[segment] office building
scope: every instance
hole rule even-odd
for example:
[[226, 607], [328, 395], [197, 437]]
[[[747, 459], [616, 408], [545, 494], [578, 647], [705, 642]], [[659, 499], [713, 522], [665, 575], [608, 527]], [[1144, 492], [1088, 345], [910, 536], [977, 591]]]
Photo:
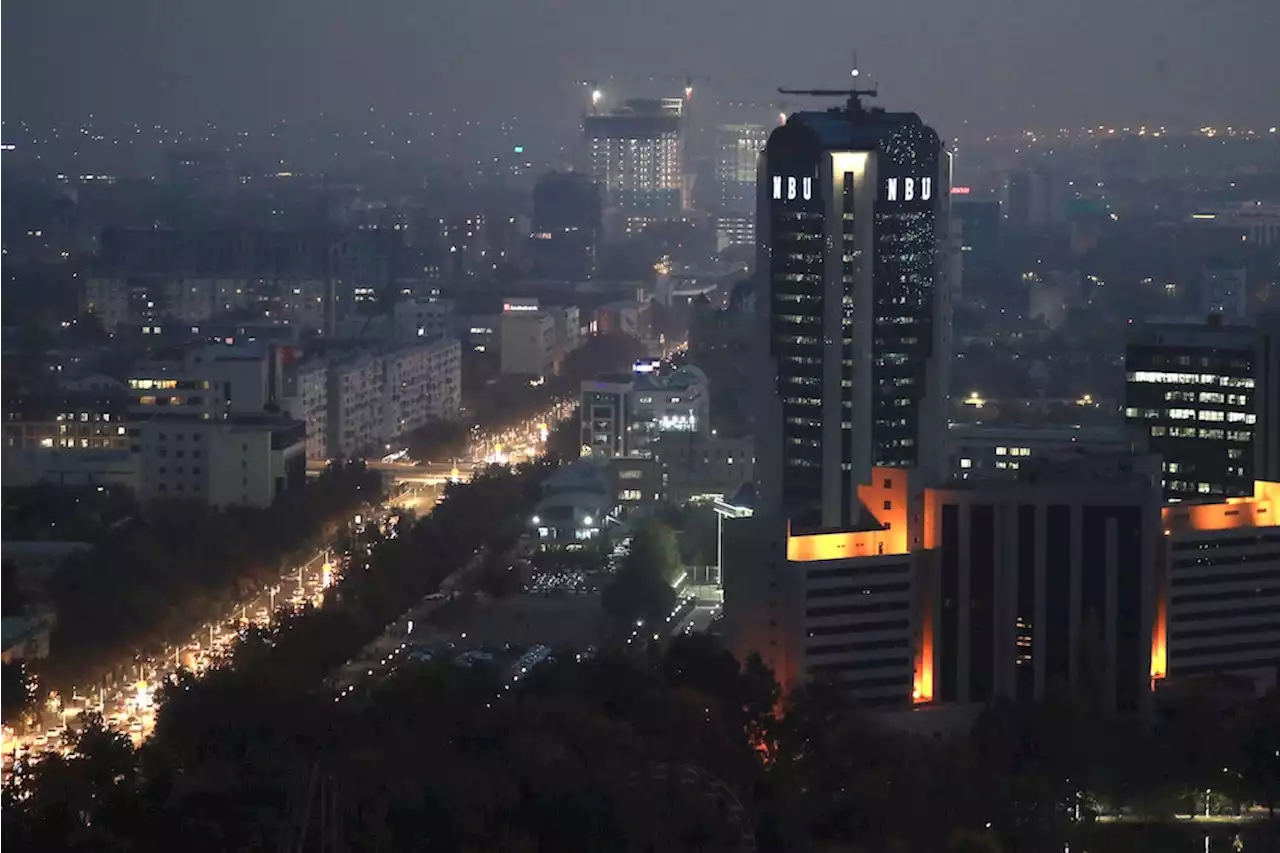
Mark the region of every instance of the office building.
[[1214, 675], [1231, 675], [1250, 679], [1259, 694], [1274, 686], [1280, 659], [1280, 483], [1258, 481], [1251, 496], [1214, 504], [1176, 504], [1162, 509], [1168, 558], [1152, 653], [1152, 676], [1174, 682]]
[[588, 146], [589, 177], [602, 191], [605, 219], [614, 221], [623, 234], [636, 232], [653, 223], [679, 218], [687, 207], [683, 189], [682, 99], [677, 98], [659, 99], [630, 99], [611, 111], [583, 116], [584, 135]]
[[1126, 419], [1132, 441], [1163, 458], [1164, 494], [1168, 500], [1210, 499], [1252, 495], [1254, 480], [1280, 481], [1280, 339], [1273, 317], [1257, 327], [1228, 325], [1212, 315], [1206, 323], [1152, 323], [1134, 326], [1126, 350]]
[[532, 229], [528, 247], [530, 260], [537, 276], [578, 281], [593, 278], [597, 267], [597, 247], [603, 231], [601, 189], [586, 175], [581, 173], [552, 171], [541, 178], [534, 187]]
[[281, 347], [254, 344], [175, 347], [160, 351], [149, 360], [138, 365], [128, 382], [131, 415], [137, 420], [158, 416], [221, 420], [240, 414], [260, 414], [279, 402], [283, 386], [283, 360]]
[[757, 264], [769, 293], [767, 305], [757, 304], [763, 375], [757, 420], [762, 510], [790, 519], [793, 526], [833, 529], [857, 519], [856, 486], [869, 482], [872, 466], [922, 468], [934, 479], [942, 473], [950, 334], [950, 269], [945, 240], [949, 221], [949, 157], [936, 133], [915, 115], [865, 107], [855, 94], [844, 109], [795, 114], [771, 135], [761, 176], [761, 254]]
[[647, 360], [637, 363], [631, 374], [607, 375], [582, 383], [580, 413], [583, 455], [606, 458], [627, 457], [653, 458], [658, 440], [667, 435], [685, 433], [708, 435], [710, 397], [706, 375], [696, 367], [663, 368], [655, 361]]
[[718, 202], [716, 214], [717, 242], [719, 251], [733, 245], [750, 246], [755, 244], [755, 225], [758, 160], [768, 141], [768, 129], [761, 125], [751, 124], [736, 124], [718, 126], [716, 133], [716, 171]]
[[1039, 700], [1055, 692], [1070, 691], [1102, 707], [1137, 712], [1148, 694], [1152, 630], [1156, 622], [1158, 572], [1163, 551], [1157, 460], [1125, 453], [1031, 462], [1016, 482], [972, 481], [929, 491], [926, 497], [924, 544], [931, 549], [922, 579], [921, 644], [922, 684], [932, 702], [986, 703], [999, 698]]
[[758, 496], [754, 518], [733, 523], [753, 526], [740, 569], [725, 560], [726, 612], [731, 646], [740, 654], [758, 651], [787, 685], [819, 673], [835, 677], [860, 701], [907, 705], [912, 694], [915, 578], [913, 543], [921, 528], [914, 512], [922, 487], [944, 476], [952, 276], [956, 274], [949, 223], [950, 158], [937, 134], [916, 115], [866, 107], [854, 91], [843, 108], [794, 114], [770, 138], [759, 171], [759, 274], [764, 285], [756, 306], [759, 381], [755, 423]]
[[282, 494], [305, 484], [306, 424], [278, 412], [283, 388], [281, 348], [273, 346], [210, 346], [170, 350], [136, 368], [128, 383], [130, 396], [128, 436], [137, 471], [137, 492], [141, 500], [197, 500], [213, 506], [269, 506]]
[[271, 415], [236, 415], [224, 420], [204, 420], [162, 415], [133, 423], [130, 430], [135, 455], [139, 463], [139, 498], [144, 501], [161, 500], [193, 500], [219, 507], [232, 506], [269, 507], [284, 493], [305, 486], [305, 426], [302, 422]]
[[963, 275], [962, 287], [965, 298], [989, 305], [1015, 307], [1010, 297], [1005, 266], [1004, 231], [1004, 215], [999, 199], [974, 195], [970, 187], [952, 187], [952, 212], [962, 239], [961, 252]]
[[137, 472], [129, 451], [130, 441], [127, 433], [128, 399], [125, 395], [94, 392], [52, 392], [47, 394], [25, 394], [8, 397], [4, 403], [4, 423], [3, 467], [5, 484], [13, 486], [41, 482], [63, 485], [122, 485], [135, 489]]
[[660, 464], [660, 493], [666, 502], [681, 506], [692, 499], [713, 495], [723, 498], [735, 495], [746, 485], [754, 483], [754, 442], [751, 437], [727, 438], [692, 432], [666, 432], [656, 444], [654, 452]]
[[556, 322], [549, 312], [541, 310], [536, 299], [509, 298], [504, 300], [503, 311], [499, 321], [500, 370], [504, 374], [530, 377], [536, 379], [552, 375], [557, 371], [556, 350]]
[[959, 480], [996, 477], [1015, 480], [1020, 469], [1032, 460], [1122, 452], [1130, 447], [1122, 428], [1073, 426], [1033, 427], [1003, 427], [950, 423], [947, 436], [949, 477]]

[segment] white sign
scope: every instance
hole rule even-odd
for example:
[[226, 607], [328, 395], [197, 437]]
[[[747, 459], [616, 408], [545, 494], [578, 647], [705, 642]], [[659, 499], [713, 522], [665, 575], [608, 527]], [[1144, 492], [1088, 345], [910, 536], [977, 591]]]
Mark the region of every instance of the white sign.
[[932, 177], [926, 177], [917, 178], [911, 177], [900, 178], [891, 177], [886, 179], [886, 201], [927, 201], [932, 199]]
[[807, 177], [800, 178], [794, 177], [773, 176], [772, 181], [773, 192], [772, 196], [774, 200], [784, 200], [791, 201], [799, 199], [811, 200], [813, 193], [813, 177]]

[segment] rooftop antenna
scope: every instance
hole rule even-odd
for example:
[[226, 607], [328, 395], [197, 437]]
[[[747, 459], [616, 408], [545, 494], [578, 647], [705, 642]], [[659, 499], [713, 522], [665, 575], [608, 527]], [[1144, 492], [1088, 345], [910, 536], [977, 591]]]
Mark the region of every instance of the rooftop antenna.
[[[792, 89], [780, 87], [777, 91], [781, 94], [792, 95], [800, 95], [812, 97], [841, 97], [846, 98], [846, 109], [851, 112], [859, 112], [864, 109], [861, 101], [862, 97], [874, 98], [878, 96], [878, 90], [874, 88], [859, 88], [855, 85], [850, 88], [844, 89]], [[853, 51], [853, 61], [850, 76], [856, 82], [860, 76], [860, 70], [856, 51]]]
[[814, 97], [842, 97], [847, 99], [846, 108], [852, 112], [861, 112], [864, 108], [861, 101], [862, 97], [875, 98], [879, 92], [875, 89], [861, 89], [857, 88], [839, 89], [792, 89], [781, 87], [777, 90], [780, 94], [789, 95], [796, 95]]

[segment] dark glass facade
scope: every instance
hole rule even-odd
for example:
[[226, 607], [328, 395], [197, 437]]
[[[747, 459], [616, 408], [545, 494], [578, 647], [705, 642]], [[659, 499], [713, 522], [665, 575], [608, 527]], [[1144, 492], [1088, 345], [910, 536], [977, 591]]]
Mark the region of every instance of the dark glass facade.
[[1126, 349], [1126, 420], [1135, 441], [1163, 459], [1162, 488], [1167, 500], [1219, 500], [1225, 497], [1252, 496], [1258, 472], [1255, 466], [1262, 394], [1256, 380], [1262, 378], [1254, 337], [1244, 330], [1223, 330], [1217, 336], [1208, 325], [1192, 331], [1141, 331]]
[[[935, 303], [945, 184], [940, 137], [914, 114], [862, 108], [856, 102], [841, 110], [796, 113], [770, 136], [759, 183], [762, 231], [761, 268], [768, 281], [769, 351], [774, 366], [781, 424], [764, 426], [781, 434], [779, 493], [787, 516], [797, 523], [820, 514], [845, 520], [857, 514], [857, 479], [871, 466], [909, 467], [918, 464], [921, 441], [921, 401], [926, 389], [926, 371], [933, 354]], [[842, 474], [837, 496], [827, 479], [824, 492], [824, 473], [838, 466]], [[869, 363], [869, 374], [857, 368]]]

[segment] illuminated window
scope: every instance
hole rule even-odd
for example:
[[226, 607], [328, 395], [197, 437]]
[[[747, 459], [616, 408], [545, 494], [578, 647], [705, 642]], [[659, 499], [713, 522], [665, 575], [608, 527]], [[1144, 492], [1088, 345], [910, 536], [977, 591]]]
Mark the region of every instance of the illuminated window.
[[968, 469], [972, 467], [972, 459], [966, 458], [962, 458], [959, 464], [961, 469]]

